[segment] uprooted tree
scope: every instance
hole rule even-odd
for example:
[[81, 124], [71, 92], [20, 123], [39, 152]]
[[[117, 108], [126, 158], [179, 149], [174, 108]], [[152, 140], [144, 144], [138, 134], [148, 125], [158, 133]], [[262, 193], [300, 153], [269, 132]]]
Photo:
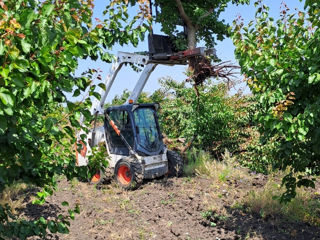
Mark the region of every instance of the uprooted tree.
[[[199, 1], [177, 0], [125, 0], [121, 1], [117, 0], [113, 0], [113, 4], [119, 4], [124, 2], [129, 5], [138, 5], [148, 17], [149, 23], [156, 22], [162, 25], [161, 31], [170, 36], [175, 45], [178, 50], [194, 49], [200, 41], [204, 41], [207, 47], [213, 47], [217, 40], [223, 40], [228, 34], [228, 24], [223, 20], [219, 19], [220, 15], [226, 8], [228, 3], [242, 4], [249, 3], [249, 0], [221, 0]], [[229, 87], [232, 79], [236, 74], [235, 70], [239, 68], [227, 62], [212, 65], [212, 59], [200, 57], [190, 57], [189, 62], [190, 77], [187, 79], [196, 86], [203, 83], [208, 77], [216, 77], [226, 79]], [[213, 60], [217, 60], [216, 56], [212, 56]]]
[[[202, 40], [205, 42], [207, 47], [212, 47], [216, 44], [216, 40], [223, 40], [228, 34], [228, 26], [224, 21], [219, 19], [220, 15], [225, 9], [230, 2], [240, 4], [249, 3], [249, 0], [212, 0], [208, 1], [164, 0], [155, 0], [155, 2], [161, 9], [155, 20], [156, 22], [160, 22], [162, 27], [162, 31], [173, 38], [178, 45], [193, 49], [197, 47], [197, 43]], [[191, 72], [190, 80], [196, 85], [203, 83], [203, 81], [209, 77], [217, 77], [225, 79], [230, 86], [230, 78], [234, 76], [234, 71], [237, 67], [231, 64], [225, 63], [217, 65], [212, 65], [210, 59], [197, 57], [189, 59], [189, 69]], [[184, 27], [184, 31], [179, 30], [178, 23]], [[185, 35], [186, 38], [180, 37]]]

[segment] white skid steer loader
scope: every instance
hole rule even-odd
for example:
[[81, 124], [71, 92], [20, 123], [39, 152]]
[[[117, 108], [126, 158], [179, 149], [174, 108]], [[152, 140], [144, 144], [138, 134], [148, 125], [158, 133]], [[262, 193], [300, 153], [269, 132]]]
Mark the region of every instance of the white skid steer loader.
[[[126, 189], [133, 189], [138, 187], [142, 183], [143, 179], [151, 179], [165, 175], [181, 176], [183, 167], [183, 161], [179, 154], [173, 151], [168, 150], [163, 142], [157, 115], [157, 110], [159, 106], [157, 103], [141, 104], [136, 103], [150, 75], [158, 64], [172, 65], [179, 64], [185, 65], [189, 57], [196, 56], [205, 56], [213, 50], [206, 51], [202, 48], [197, 48], [191, 51], [172, 52], [169, 46], [167, 37], [158, 35], [152, 35], [149, 39], [149, 55], [143, 55], [129, 53], [119, 52], [116, 63], [114, 63], [106, 80], [106, 85], [105, 92], [101, 91], [101, 98], [100, 103], [97, 99], [92, 105], [91, 111], [94, 121], [94, 127], [86, 136], [85, 143], [81, 141], [80, 135], [85, 133], [80, 131], [77, 135], [77, 143], [82, 145], [82, 149], [76, 152], [78, 166], [83, 166], [88, 164], [88, 156], [92, 153], [91, 148], [99, 144], [103, 143], [107, 150], [109, 163], [107, 168], [104, 172], [99, 171], [94, 176], [91, 181], [97, 183], [108, 179], [115, 178], [120, 186]], [[122, 66], [127, 63], [138, 64], [145, 67], [135, 87], [126, 103], [120, 106], [115, 106], [103, 109], [106, 98], [115, 79]], [[99, 115], [104, 115], [104, 125], [96, 128], [96, 120]]]

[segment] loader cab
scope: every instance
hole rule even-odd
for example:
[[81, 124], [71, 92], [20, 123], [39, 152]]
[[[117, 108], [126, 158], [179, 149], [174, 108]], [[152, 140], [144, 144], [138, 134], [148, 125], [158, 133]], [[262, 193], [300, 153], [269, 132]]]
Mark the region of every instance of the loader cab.
[[[163, 153], [164, 146], [159, 126], [157, 112], [158, 104], [126, 104], [126, 105], [111, 107], [107, 108], [105, 112], [115, 124], [120, 131], [120, 132], [132, 148], [136, 152], [141, 156], [154, 156]], [[120, 137], [112, 127], [109, 121], [105, 117], [105, 127], [108, 147], [111, 154], [129, 156], [129, 150], [128, 148]]]

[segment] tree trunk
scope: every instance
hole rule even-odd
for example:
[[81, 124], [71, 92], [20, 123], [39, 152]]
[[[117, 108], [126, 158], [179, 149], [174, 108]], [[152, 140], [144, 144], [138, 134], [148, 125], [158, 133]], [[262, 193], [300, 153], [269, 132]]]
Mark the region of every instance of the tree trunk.
[[[196, 27], [192, 25], [188, 25], [187, 27], [187, 31], [188, 35], [187, 34], [188, 45], [188, 49], [190, 49], [191, 50], [196, 48]], [[197, 58], [195, 57], [191, 57], [189, 60], [189, 66], [188, 68], [190, 72], [194, 72], [196, 64], [197, 64]]]
[[[186, 14], [181, 0], [175, 0], [181, 17], [185, 24], [186, 24], [188, 35], [188, 49], [192, 50], [192, 49], [196, 48], [196, 38], [197, 26], [193, 24], [191, 20], [187, 14]], [[192, 57], [190, 58], [189, 59], [189, 71], [193, 73], [195, 69], [195, 67], [198, 63], [198, 61], [197, 57]]]
[[188, 49], [192, 49], [196, 48], [196, 30], [195, 26], [191, 25], [189, 25], [188, 27], [187, 25], [188, 39]]
[[196, 27], [192, 22], [188, 15], [186, 14], [181, 0], [176, 0], [176, 2], [178, 9], [179, 13], [187, 28], [188, 36], [188, 49], [194, 49], [196, 46]]

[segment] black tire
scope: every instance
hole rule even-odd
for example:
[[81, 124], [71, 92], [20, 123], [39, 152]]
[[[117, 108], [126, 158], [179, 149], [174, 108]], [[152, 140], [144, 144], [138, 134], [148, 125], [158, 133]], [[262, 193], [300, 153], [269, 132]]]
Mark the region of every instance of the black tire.
[[115, 168], [115, 180], [116, 178], [118, 185], [127, 190], [132, 190], [136, 189], [142, 184], [143, 180], [143, 173], [141, 164], [135, 160], [129, 158], [125, 158], [125, 159], [120, 160], [117, 164]]
[[107, 167], [104, 172], [104, 178], [105, 182], [110, 183], [114, 178], [114, 168], [108, 167]]
[[183, 160], [181, 156], [176, 152], [174, 151], [169, 150], [167, 151], [168, 167], [168, 176], [171, 177], [180, 177], [183, 173]]

